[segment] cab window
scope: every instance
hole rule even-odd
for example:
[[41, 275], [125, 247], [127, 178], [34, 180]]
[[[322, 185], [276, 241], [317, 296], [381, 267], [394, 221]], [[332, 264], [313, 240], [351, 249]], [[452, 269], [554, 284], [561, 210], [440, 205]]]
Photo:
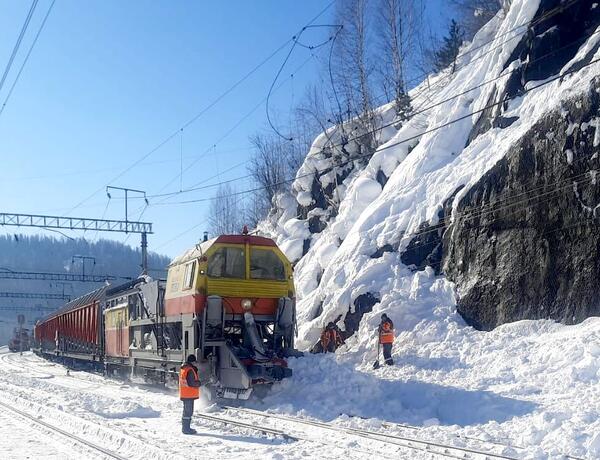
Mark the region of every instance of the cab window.
[[196, 263], [195, 261], [189, 263], [185, 265], [184, 280], [184, 289], [188, 289], [192, 288], [194, 280]]
[[283, 261], [278, 257], [276, 253], [271, 250], [254, 248], [251, 250], [250, 263], [250, 277], [253, 279], [278, 280], [283, 281], [286, 279], [285, 274], [285, 269]]
[[246, 262], [245, 257], [245, 252], [243, 248], [229, 247], [224, 247], [216, 250], [209, 259], [207, 273], [209, 277], [224, 278], [232, 278], [245, 279], [245, 266]]

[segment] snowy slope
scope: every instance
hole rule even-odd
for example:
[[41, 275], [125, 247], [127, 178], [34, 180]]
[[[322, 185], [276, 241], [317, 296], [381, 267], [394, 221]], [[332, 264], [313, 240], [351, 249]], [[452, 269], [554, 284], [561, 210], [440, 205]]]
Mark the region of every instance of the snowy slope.
[[[401, 252], [424, 223], [435, 225], [444, 203], [456, 193], [451, 202], [454, 208], [471, 187], [511, 150], [511, 146], [551, 111], [560, 111], [562, 102], [587, 92], [600, 71], [600, 52], [588, 57], [592, 64], [551, 82], [527, 82], [524, 95], [489, 110], [516, 121], [504, 128], [494, 127], [470, 140], [481, 113], [507, 85], [510, 72], [521, 63], [508, 61], [523, 35], [518, 27], [535, 17], [539, 0], [514, 0], [505, 17], [496, 17], [478, 33], [472, 44], [463, 49], [457, 73], [434, 76], [411, 92], [417, 114], [398, 131], [388, 128], [382, 134], [382, 144], [374, 155], [345, 166], [347, 174], [333, 198], [340, 198], [337, 212], [317, 207], [299, 218], [297, 209], [315, 204], [315, 180], [322, 188], [331, 187], [334, 173], [319, 177], [310, 171], [323, 170], [332, 164], [320, 151], [329, 136], [335, 138], [336, 128], [317, 138], [297, 176], [291, 194], [280, 196], [271, 219], [260, 228], [276, 237], [278, 243], [296, 263], [295, 278], [298, 291], [299, 347], [308, 351], [328, 321], [335, 321], [344, 330], [343, 318], [355, 309], [355, 299], [368, 292], [380, 300], [364, 317], [358, 331], [334, 357], [312, 357], [296, 363], [296, 375], [273, 400], [284, 406], [289, 395], [310, 387], [309, 402], [287, 404], [287, 411], [303, 410], [316, 417], [330, 417], [337, 412], [440, 427], [427, 430], [448, 432], [448, 424], [461, 433], [510, 438], [514, 443], [530, 447], [531, 458], [558, 457], [560, 451], [595, 459], [600, 456], [599, 406], [593, 393], [598, 384], [600, 322], [591, 318], [579, 326], [567, 327], [547, 321], [517, 322], [486, 333], [469, 328], [455, 310], [456, 287], [443, 276], [437, 276], [431, 268], [416, 273], [401, 262]], [[393, 349], [399, 363], [393, 368], [376, 371], [369, 369], [376, 356], [376, 328], [383, 311], [395, 321], [398, 336]], [[560, 72], [564, 72], [594, 49], [600, 36], [597, 32], [582, 44], [575, 57]], [[329, 392], [316, 383], [318, 374], [333, 373]], [[311, 218], [318, 216], [327, 223], [322, 231], [310, 232]], [[382, 124], [390, 120], [390, 107], [380, 107]], [[381, 171], [389, 178], [383, 187], [376, 178]], [[424, 107], [435, 106], [419, 114]]]
[[[561, 101], [586, 91], [600, 68], [596, 63], [562, 79], [529, 91], [517, 99], [511, 100], [502, 115], [519, 118], [509, 128], [493, 128], [475, 138], [466, 146], [468, 138], [481, 114], [469, 115], [486, 107], [507, 81], [509, 68], [500, 79], [507, 60], [522, 36], [515, 28], [531, 19], [537, 11], [538, 0], [514, 0], [504, 20], [497, 18], [480, 31], [470, 46], [477, 50], [471, 53], [465, 48], [457, 74], [436, 76], [431, 81], [432, 91], [425, 91], [425, 83], [413, 91], [415, 100], [425, 94], [429, 99], [428, 105], [448, 100], [414, 117], [384, 143], [363, 168], [356, 167], [341, 185], [339, 213], [330, 219], [324, 231], [312, 235], [308, 233], [306, 221], [295, 218], [296, 207], [307, 202], [313, 178], [305, 173], [320, 167], [319, 148], [324, 138], [317, 138], [293, 186], [295, 197], [281, 197], [277, 222], [263, 228], [274, 233], [280, 245], [297, 262], [295, 277], [300, 298], [299, 307], [301, 345], [306, 348], [315, 341], [321, 328], [328, 322], [346, 314], [360, 294], [372, 291], [381, 301], [357, 337], [352, 340], [352, 346], [362, 346], [371, 340], [380, 311], [386, 311], [394, 318], [412, 317], [409, 321], [397, 321], [401, 328], [411, 329], [418, 320], [429, 317], [434, 305], [452, 306], [451, 286], [442, 277], [437, 281], [440, 294], [432, 295], [427, 304], [416, 316], [409, 312], [415, 309], [414, 300], [401, 295], [401, 287], [410, 285], [424, 274], [410, 272], [400, 261], [399, 254], [424, 222], [435, 224], [443, 204], [461, 186], [453, 201], [454, 206], [476, 182], [509, 151], [512, 145], [551, 110], [560, 109]], [[600, 37], [597, 33], [585, 43], [573, 61], [578, 61]], [[424, 133], [408, 154], [410, 142], [394, 144], [413, 137], [416, 133]], [[376, 176], [381, 169], [389, 178], [383, 189], [377, 181]], [[387, 245], [399, 249], [377, 257], [372, 255]], [[310, 250], [301, 258], [303, 240], [310, 238]], [[452, 97], [475, 87], [479, 88], [457, 97]], [[495, 35], [495, 40], [478, 48]], [[492, 84], [478, 85], [497, 78]], [[527, 87], [534, 87], [541, 82], [530, 83]], [[332, 180], [327, 174], [322, 180]]]

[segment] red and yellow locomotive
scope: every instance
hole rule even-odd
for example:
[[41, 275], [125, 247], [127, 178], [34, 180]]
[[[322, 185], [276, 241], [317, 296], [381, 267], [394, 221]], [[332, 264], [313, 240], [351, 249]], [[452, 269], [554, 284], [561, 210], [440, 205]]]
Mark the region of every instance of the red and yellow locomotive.
[[256, 385], [275, 382], [291, 375], [284, 358], [294, 353], [294, 340], [296, 329], [295, 296], [291, 264], [271, 239], [244, 234], [240, 235], [225, 235], [199, 243], [169, 264], [167, 281], [144, 277], [120, 286], [106, 286], [71, 302], [35, 326], [36, 348], [40, 353], [94, 362], [101, 365], [109, 372], [132, 373], [162, 380], [169, 376], [175, 377], [186, 356], [193, 353], [198, 356], [201, 378], [210, 383], [220, 397], [247, 398]]

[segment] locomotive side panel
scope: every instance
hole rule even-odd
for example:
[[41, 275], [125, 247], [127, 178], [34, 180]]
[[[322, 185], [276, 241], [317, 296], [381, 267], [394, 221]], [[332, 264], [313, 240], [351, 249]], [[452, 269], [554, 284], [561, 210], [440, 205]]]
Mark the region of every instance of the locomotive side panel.
[[111, 357], [125, 358], [129, 357], [130, 336], [129, 331], [129, 325], [128, 304], [122, 304], [115, 307], [105, 310], [104, 314], [105, 318], [105, 355]]

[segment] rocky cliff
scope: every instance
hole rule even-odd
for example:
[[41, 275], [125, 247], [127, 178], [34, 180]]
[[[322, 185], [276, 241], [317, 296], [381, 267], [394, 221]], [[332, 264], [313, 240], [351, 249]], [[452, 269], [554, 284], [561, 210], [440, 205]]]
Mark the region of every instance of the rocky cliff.
[[591, 0], [513, 0], [462, 49], [455, 70], [434, 75], [410, 92], [415, 114], [401, 126], [395, 123], [391, 106], [380, 107], [377, 146], [346, 145], [343, 151], [336, 147], [339, 126], [316, 139], [289, 193], [279, 196], [270, 218], [260, 229], [275, 236], [287, 255], [296, 262], [296, 282], [299, 295], [300, 345], [309, 346], [325, 323], [335, 321], [355, 336], [348, 345], [358, 353], [370, 345], [379, 314], [384, 311], [396, 318], [399, 328], [409, 330], [425, 318], [457, 310], [470, 325], [485, 329], [523, 318], [549, 318], [572, 323], [598, 313], [599, 302], [594, 300], [600, 267], [598, 225], [600, 197], [596, 180], [600, 139], [598, 111], [600, 23], [600, 6]]

